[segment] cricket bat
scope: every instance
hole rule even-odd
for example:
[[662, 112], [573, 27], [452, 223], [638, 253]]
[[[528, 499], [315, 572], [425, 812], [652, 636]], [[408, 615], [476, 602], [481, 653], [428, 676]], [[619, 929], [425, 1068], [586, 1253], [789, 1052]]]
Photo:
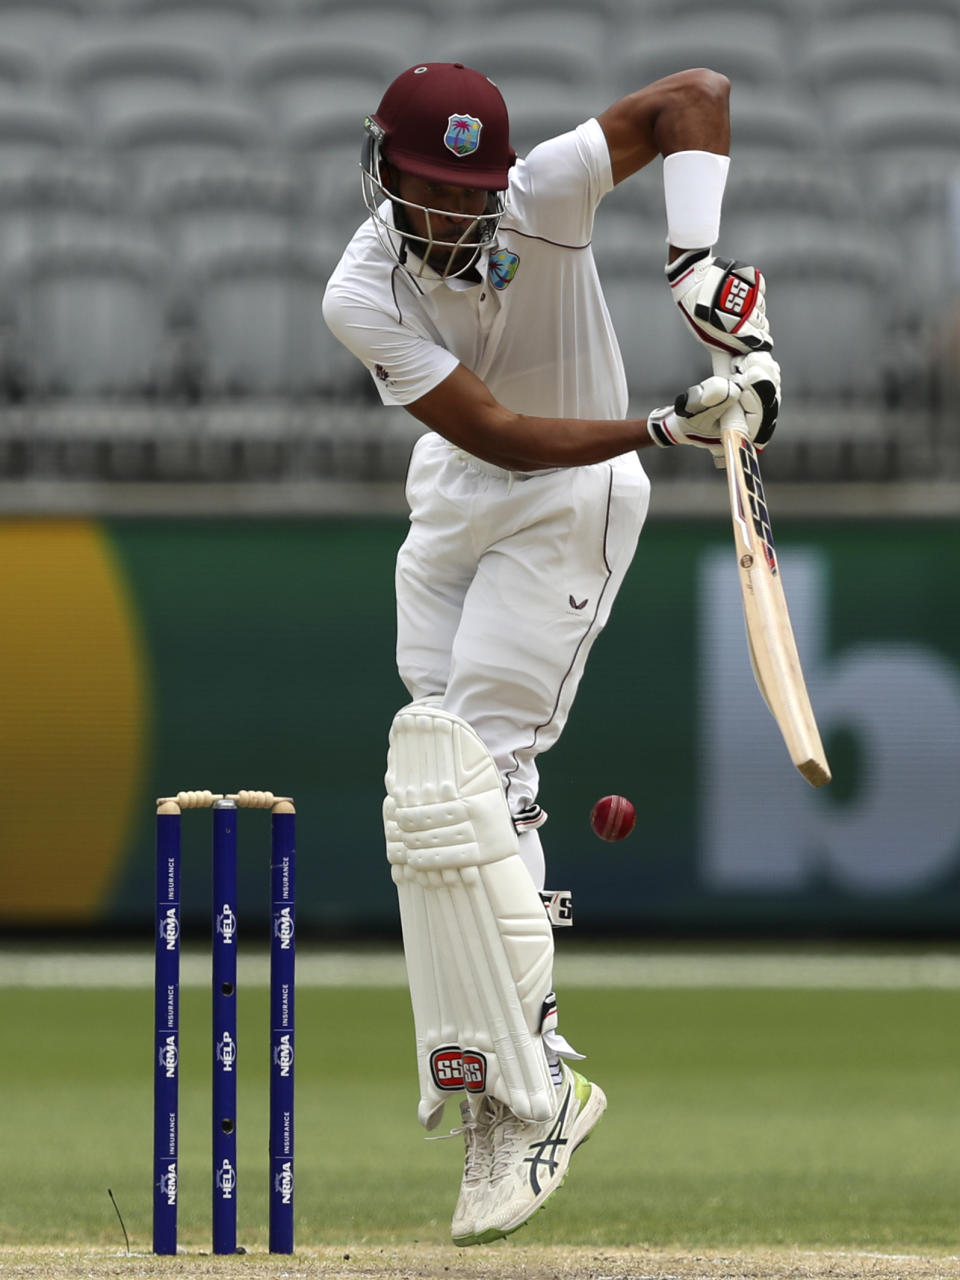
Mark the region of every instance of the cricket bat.
[[[756, 450], [748, 435], [742, 410], [737, 404], [725, 413], [720, 424], [748, 649], [757, 686], [779, 728], [794, 765], [812, 786], [826, 785], [832, 777], [808, 695], [786, 602]], [[723, 352], [712, 352], [714, 374], [730, 377], [731, 357]]]

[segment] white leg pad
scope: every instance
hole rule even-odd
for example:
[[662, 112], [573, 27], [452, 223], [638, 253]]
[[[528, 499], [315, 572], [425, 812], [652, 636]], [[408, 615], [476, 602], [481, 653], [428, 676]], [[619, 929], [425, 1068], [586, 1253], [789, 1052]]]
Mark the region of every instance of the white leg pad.
[[541, 899], [519, 855], [517, 837], [494, 761], [476, 732], [462, 719], [429, 703], [414, 703], [398, 712], [391, 729], [384, 808], [387, 854], [397, 887], [416, 1034], [421, 1099], [418, 1115], [424, 1127], [433, 1128], [451, 1091], [487, 1092], [503, 1101], [521, 1118], [544, 1121], [555, 1113], [556, 1097], [540, 1034], [543, 1003], [552, 988], [553, 936]]

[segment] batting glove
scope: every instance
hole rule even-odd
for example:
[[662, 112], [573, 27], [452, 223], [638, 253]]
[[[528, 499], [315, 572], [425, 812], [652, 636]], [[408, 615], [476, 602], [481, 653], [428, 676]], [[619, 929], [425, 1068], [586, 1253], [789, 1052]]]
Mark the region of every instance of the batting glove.
[[765, 280], [757, 268], [730, 259], [714, 257], [708, 249], [696, 249], [686, 253], [665, 268], [674, 300], [699, 341], [705, 345], [734, 355], [771, 349], [773, 345], [765, 309]]
[[647, 430], [652, 442], [664, 448], [682, 444], [708, 449], [717, 458], [723, 459], [723, 448], [720, 435], [720, 420], [727, 409], [739, 402], [742, 390], [736, 381], [714, 375], [689, 388], [677, 397], [673, 406], [653, 410], [647, 417]]
[[759, 453], [768, 443], [776, 427], [781, 400], [780, 387], [780, 366], [769, 352], [756, 352], [733, 360], [733, 378], [741, 390], [740, 401], [749, 433]]

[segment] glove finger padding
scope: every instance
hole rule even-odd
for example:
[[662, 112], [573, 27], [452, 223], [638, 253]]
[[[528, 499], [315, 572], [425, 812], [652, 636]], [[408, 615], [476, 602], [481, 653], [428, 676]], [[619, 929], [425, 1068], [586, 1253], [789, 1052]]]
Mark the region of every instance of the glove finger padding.
[[677, 396], [673, 406], [652, 410], [647, 419], [648, 434], [654, 443], [664, 448], [682, 444], [709, 449], [715, 456], [723, 457], [723, 449], [720, 437], [720, 420], [725, 412], [740, 400], [741, 390], [736, 381], [719, 376], [712, 376], [686, 390]]
[[735, 355], [771, 349], [773, 345], [766, 313], [764, 276], [757, 268], [731, 259], [715, 257], [706, 248], [687, 252], [665, 268], [675, 302], [697, 337], [704, 345]]
[[775, 359], [767, 352], [757, 352], [733, 360], [733, 378], [741, 390], [740, 402], [750, 435], [757, 449], [761, 451], [771, 438], [776, 427], [780, 404], [780, 368]]

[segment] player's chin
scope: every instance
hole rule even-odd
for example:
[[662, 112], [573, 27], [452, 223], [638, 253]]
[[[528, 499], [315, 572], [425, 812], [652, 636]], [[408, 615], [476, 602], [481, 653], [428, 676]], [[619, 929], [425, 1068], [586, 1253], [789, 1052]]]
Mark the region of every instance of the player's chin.
[[461, 270], [470, 265], [475, 256], [474, 250], [454, 249], [435, 247], [428, 259], [431, 267], [440, 274], [450, 274]]

